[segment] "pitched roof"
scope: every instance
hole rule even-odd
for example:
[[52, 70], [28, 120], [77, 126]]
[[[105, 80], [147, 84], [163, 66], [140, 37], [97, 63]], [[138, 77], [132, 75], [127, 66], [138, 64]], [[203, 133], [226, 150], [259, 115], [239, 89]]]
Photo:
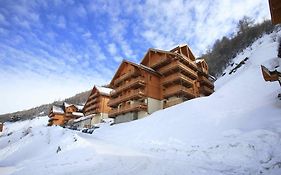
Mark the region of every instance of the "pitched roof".
[[161, 76], [158, 72], [153, 69], [142, 64], [138, 64], [131, 62], [127, 60], [123, 60], [121, 64], [119, 66], [117, 70], [110, 83], [111, 86], [113, 83], [113, 81], [118, 74], [122, 67], [125, 63], [129, 64], [135, 67], [146, 71], [150, 73], [154, 74], [158, 76]]
[[147, 55], [151, 52], [153, 52], [158, 53], [156, 52], [161, 53], [172, 55], [175, 55], [176, 57], [176, 53], [174, 53], [170, 51], [166, 51], [158, 49], [150, 48], [148, 50], [142, 59], [140, 63], [141, 64], [143, 64], [147, 57]]
[[114, 89], [99, 86], [94, 86], [99, 92], [100, 94], [108, 96], [110, 95], [110, 92]]
[[64, 109], [62, 107], [53, 105], [52, 108], [52, 112], [55, 113], [60, 114], [64, 114]]

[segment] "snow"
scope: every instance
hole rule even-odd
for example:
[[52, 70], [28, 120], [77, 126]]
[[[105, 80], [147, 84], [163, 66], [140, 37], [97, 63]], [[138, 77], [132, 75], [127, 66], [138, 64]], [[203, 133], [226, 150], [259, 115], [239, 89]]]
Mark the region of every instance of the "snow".
[[161, 174], [171, 175], [178, 174], [220, 175], [247, 174], [260, 174], [281, 175], [281, 102], [276, 96], [281, 91], [278, 82], [264, 82], [260, 68], [260, 63], [272, 69], [280, 64], [277, 57], [277, 42], [273, 41], [273, 36], [281, 34], [279, 31], [277, 34], [266, 35], [258, 40], [251, 46], [238, 55], [232, 62], [238, 64], [246, 57], [250, 58], [234, 73], [228, 74], [236, 65], [226, 69], [226, 74], [215, 82], [215, 93], [208, 97], [197, 98], [175, 106], [156, 112], [146, 118], [126, 123], [111, 126], [107, 124], [101, 125], [92, 135], [70, 130], [56, 126], [46, 127], [48, 118], [42, 117], [27, 121], [4, 124], [4, 131], [0, 136], [0, 174], [8, 175], [51, 174], [60, 175], [67, 174], [71, 175], [77, 174], [81, 175], [96, 174], [102, 175], [133, 174], [137, 175], [146, 174], [150, 175]]
[[80, 112], [72, 112], [73, 115], [80, 116], [80, 117], [84, 116], [84, 114]]
[[61, 107], [53, 105], [52, 109], [53, 113], [62, 114], [64, 114], [64, 111]]
[[77, 119], [73, 120], [73, 122], [78, 122], [89, 119], [95, 116], [91, 115], [89, 116], [84, 116]]
[[104, 95], [108, 95], [109, 96], [111, 91], [113, 90], [110, 88], [103, 87], [99, 86], [95, 86], [100, 93]]

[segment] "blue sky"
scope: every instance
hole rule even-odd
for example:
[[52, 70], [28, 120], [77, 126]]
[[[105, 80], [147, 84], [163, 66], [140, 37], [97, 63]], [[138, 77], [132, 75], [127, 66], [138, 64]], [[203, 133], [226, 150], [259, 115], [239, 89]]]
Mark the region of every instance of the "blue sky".
[[141, 60], [148, 48], [170, 49], [178, 44], [187, 43], [197, 57], [203, 53], [218, 39], [225, 35], [235, 32], [237, 21], [245, 15], [251, 17], [259, 22], [270, 17], [268, 2], [264, 0], [191, 0], [187, 1], [181, 0], [170, 1], [166, 0], [135, 1], [125, 0], [108, 1], [104, 0], [79, 0], [0, 0], [0, 79], [1, 83], [0, 90], [0, 114], [25, 109], [64, 98], [89, 89], [95, 84], [103, 85], [108, 83], [123, 58], [137, 63]]

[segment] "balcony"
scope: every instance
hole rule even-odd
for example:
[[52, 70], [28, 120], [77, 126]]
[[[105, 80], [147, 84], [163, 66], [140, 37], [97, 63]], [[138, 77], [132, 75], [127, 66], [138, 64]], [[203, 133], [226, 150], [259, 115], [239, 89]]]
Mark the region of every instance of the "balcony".
[[184, 55], [180, 55], [184, 58], [180, 60], [182, 61], [180, 62], [182, 62], [186, 65], [190, 67], [192, 69], [196, 71], [198, 69], [197, 65], [195, 61], [193, 61], [189, 58]]
[[132, 81], [127, 82], [119, 87], [115, 88], [113, 92], [111, 92], [111, 96], [113, 97], [116, 96], [123, 91], [130, 88], [135, 87], [145, 86], [145, 81], [143, 77], [139, 77], [137, 78], [130, 80]]
[[196, 72], [182, 63], [178, 61], [175, 61], [171, 63], [166, 66], [159, 69], [159, 72], [164, 75], [167, 75], [172, 74], [172, 73], [181, 71], [182, 73], [186, 74], [192, 79], [197, 79], [198, 76]]
[[183, 102], [183, 99], [182, 98], [178, 98], [175, 100], [171, 100], [164, 103], [164, 108], [167, 108], [178, 104]]
[[161, 58], [158, 60], [159, 61], [154, 64], [150, 66], [151, 68], [156, 69], [169, 63], [170, 61], [170, 59], [166, 57], [162, 58]]
[[145, 94], [143, 89], [135, 89], [137, 90], [133, 90], [126, 94], [118, 97], [116, 98], [110, 99], [108, 103], [108, 106], [114, 106], [112, 107], [116, 106], [121, 103], [125, 101], [128, 101], [129, 100], [142, 98], [144, 95]]
[[172, 74], [169, 76], [164, 78], [162, 82], [162, 85], [165, 86], [165, 87], [170, 85], [174, 83], [181, 83], [187, 87], [193, 87], [194, 83], [194, 80], [193, 80], [186, 76], [180, 73], [175, 73], [177, 74]]
[[99, 98], [95, 98], [91, 100], [87, 103], [86, 104], [84, 108], [87, 108], [88, 106], [92, 106], [91, 105], [96, 103], [99, 102]]
[[91, 114], [96, 114], [101, 112], [100, 109], [93, 109], [85, 111], [85, 116], [87, 116]]
[[207, 95], [211, 95], [214, 91], [214, 90], [206, 86], [201, 86], [199, 89], [200, 93], [209, 96]]
[[116, 117], [117, 115], [124, 114], [130, 112], [144, 111], [147, 110], [147, 105], [144, 103], [137, 103], [129, 105], [119, 108], [113, 109], [110, 110], [108, 115], [110, 116], [108, 117]]
[[87, 106], [84, 110], [85, 112], [99, 108], [99, 104], [96, 104], [92, 105], [88, 107]]
[[134, 71], [125, 74], [115, 79], [114, 84], [113, 82], [114, 86], [115, 86], [119, 85], [122, 81], [126, 80], [132, 77], [136, 77], [140, 75], [140, 72], [136, 70], [132, 70]]
[[98, 96], [98, 92], [96, 92], [88, 97], [90, 98], [88, 99], [91, 99]]
[[214, 86], [212, 82], [207, 78], [204, 76], [199, 76], [198, 81], [201, 83], [199, 84], [205, 85], [212, 89], [214, 88]]
[[196, 97], [196, 93], [194, 92], [193, 88], [187, 88], [183, 86], [179, 85], [177, 85], [166, 89], [163, 94], [164, 98], [168, 98], [174, 96], [182, 96], [188, 98], [186, 99], [191, 99]]

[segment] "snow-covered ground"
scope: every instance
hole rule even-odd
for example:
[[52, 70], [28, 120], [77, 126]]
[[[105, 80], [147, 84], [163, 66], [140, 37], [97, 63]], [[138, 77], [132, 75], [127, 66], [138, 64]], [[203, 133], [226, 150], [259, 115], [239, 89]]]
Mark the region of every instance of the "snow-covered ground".
[[5, 129], [0, 138], [0, 174], [15, 174], [19, 175], [42, 174], [71, 174], [86, 175], [90, 174], [109, 175], [121, 174], [119, 175], [160, 174], [172, 175], [179, 174], [205, 174], [209, 175], [216, 174], [281, 174], [281, 101], [276, 97], [281, 90], [277, 82], [270, 83], [263, 80], [260, 68], [261, 63], [272, 69], [280, 63], [276, 57], [278, 44], [274, 41], [281, 32], [263, 36], [250, 47], [236, 57], [233, 62], [237, 64], [246, 57], [250, 59], [232, 75], [227, 74], [235, 65], [226, 69], [226, 74], [215, 82], [216, 92], [210, 96], [194, 99], [167, 109], [156, 112], [147, 118], [127, 123], [110, 126], [105, 125], [98, 129], [91, 135], [58, 127], [46, 127], [48, 117], [36, 118], [30, 121], [7, 123]]

